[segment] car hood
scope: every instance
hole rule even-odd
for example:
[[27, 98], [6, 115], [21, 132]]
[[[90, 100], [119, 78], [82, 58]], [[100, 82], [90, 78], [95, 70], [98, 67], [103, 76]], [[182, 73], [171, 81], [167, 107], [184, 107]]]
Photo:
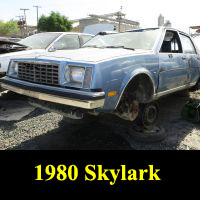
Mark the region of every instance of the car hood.
[[6, 72], [10, 61], [10, 59], [17, 58], [23, 58], [32, 57], [38, 55], [42, 54], [40, 53], [47, 51], [43, 49], [34, 49], [32, 50], [28, 50], [15, 52], [3, 54], [0, 55], [0, 72]]
[[9, 58], [9, 59], [20, 56], [21, 57], [23, 57], [25, 55], [40, 54], [43, 52], [45, 52], [45, 50], [43, 49], [33, 49], [29, 50], [26, 50], [20, 51], [9, 53], [1, 54], [0, 57], [0, 61], [3, 57], [3, 59]]
[[82, 49], [70, 50], [58, 50], [54, 52], [48, 52], [39, 56], [39, 58], [44, 59], [48, 58], [48, 57], [52, 59], [57, 58], [58, 61], [60, 58], [74, 61], [89, 62], [98, 62], [110, 59], [133, 55], [138, 54], [150, 53], [152, 51], [150, 50], [130, 50], [119, 48], [80, 48]]

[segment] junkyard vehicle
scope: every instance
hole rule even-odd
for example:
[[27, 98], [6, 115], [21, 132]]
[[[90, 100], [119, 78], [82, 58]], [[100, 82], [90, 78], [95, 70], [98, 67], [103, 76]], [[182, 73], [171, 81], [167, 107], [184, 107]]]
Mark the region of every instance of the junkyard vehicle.
[[[0, 54], [4, 54], [17, 51], [23, 50], [27, 48], [28, 47], [23, 47], [25, 46], [18, 43], [14, 42], [4, 38], [0, 38]], [[1, 71], [2, 67], [1, 66], [1, 62], [0, 64], [0, 77], [4, 76], [6, 72], [5, 70], [3, 71]], [[7, 66], [9, 63], [8, 61]], [[16, 47], [13, 47], [14, 46]], [[7, 67], [6, 68], [7, 70]]]
[[16, 42], [16, 43], [20, 41], [21, 39], [22, 38], [10, 37], [0, 37], [0, 41], [5, 41]]
[[198, 84], [200, 76], [200, 59], [197, 48], [189, 35], [171, 28], [151, 28], [135, 30], [121, 33], [96, 36], [86, 43], [82, 48], [75, 50], [50, 52], [42, 56], [27, 58], [13, 59], [10, 63], [7, 76], [2, 79], [2, 87], [17, 93], [34, 98], [30, 101], [35, 105], [61, 113], [66, 117], [76, 120], [86, 120], [88, 116], [95, 116], [104, 113], [111, 113], [131, 123], [134, 121], [142, 127], [147, 128], [154, 125], [158, 116], [158, 107], [155, 101], [159, 98], [169, 94], [196, 86]]
[[14, 48], [12, 48], [13, 45], [18, 46], [24, 47], [24, 46], [12, 41], [0, 39], [0, 54], [9, 53], [9, 52], [13, 52], [18, 51]]
[[93, 37], [93, 35], [80, 33], [64, 32], [46, 32], [44, 33], [39, 33], [28, 37], [17, 42], [10, 41], [0, 40], [0, 77], [4, 76], [7, 70], [10, 59], [14, 57], [20, 56], [31, 55], [35, 55], [50, 51], [59, 50], [76, 49], [81, 47], [82, 45]]

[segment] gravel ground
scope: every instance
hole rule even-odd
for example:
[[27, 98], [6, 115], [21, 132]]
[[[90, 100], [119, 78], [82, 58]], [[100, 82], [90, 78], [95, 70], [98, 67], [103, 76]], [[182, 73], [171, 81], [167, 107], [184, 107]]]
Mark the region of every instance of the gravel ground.
[[[16, 121], [0, 121], [0, 149], [28, 149], [26, 150], [35, 149], [111, 149], [126, 149], [132, 149], [149, 150], [154, 149], [163, 150], [167, 149], [171, 150], [178, 149], [176, 150], [187, 149], [185, 150], [194, 149], [200, 149], [200, 124], [194, 124], [181, 119], [180, 112], [184, 104], [188, 101], [189, 97], [185, 95], [175, 94], [159, 100], [160, 111], [159, 124], [165, 129], [167, 136], [164, 141], [155, 143], [144, 143], [136, 142], [132, 136], [127, 130], [120, 126], [114, 126], [101, 121], [89, 124], [90, 125], [81, 125], [75, 126], [67, 124], [61, 115], [36, 109], [20, 120]], [[24, 101], [24, 106], [26, 106], [25, 99], [20, 96], [10, 93], [0, 96], [0, 106], [5, 102], [11, 101], [13, 100]], [[189, 94], [191, 98], [200, 100], [200, 90]], [[0, 112], [3, 108], [0, 107]]]

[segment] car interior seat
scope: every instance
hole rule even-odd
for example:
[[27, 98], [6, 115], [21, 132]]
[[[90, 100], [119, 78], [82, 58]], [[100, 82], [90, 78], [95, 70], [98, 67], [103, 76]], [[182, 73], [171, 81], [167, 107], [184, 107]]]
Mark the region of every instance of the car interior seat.
[[171, 41], [163, 41], [162, 48], [161, 47], [161, 52], [171, 52]]

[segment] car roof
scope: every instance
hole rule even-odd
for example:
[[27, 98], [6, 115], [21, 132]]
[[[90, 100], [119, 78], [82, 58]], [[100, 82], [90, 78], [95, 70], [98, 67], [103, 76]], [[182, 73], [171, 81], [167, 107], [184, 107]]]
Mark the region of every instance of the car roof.
[[165, 30], [177, 31], [178, 32], [186, 35], [190, 35], [186, 33], [177, 29], [169, 27], [165, 27], [163, 26], [161, 27], [157, 27], [147, 28], [137, 29], [133, 29], [125, 32], [128, 32], [140, 31], [147, 30], [154, 30], [158, 29]]
[[[39, 32], [42, 33], [51, 33], [49, 34], [54, 33], [67, 34], [81, 35], [83, 35], [94, 36], [94, 35], [86, 33], [74, 32]], [[38, 32], [37, 34], [39, 34]]]

